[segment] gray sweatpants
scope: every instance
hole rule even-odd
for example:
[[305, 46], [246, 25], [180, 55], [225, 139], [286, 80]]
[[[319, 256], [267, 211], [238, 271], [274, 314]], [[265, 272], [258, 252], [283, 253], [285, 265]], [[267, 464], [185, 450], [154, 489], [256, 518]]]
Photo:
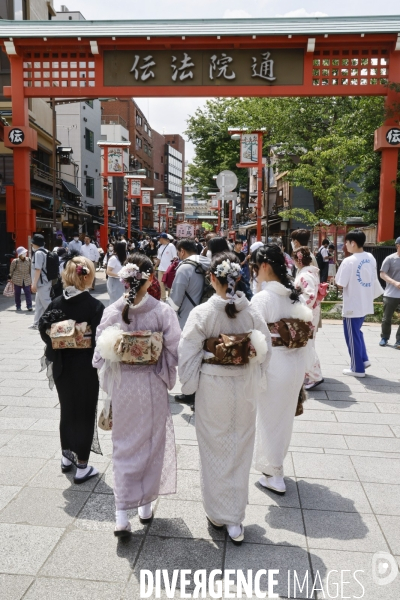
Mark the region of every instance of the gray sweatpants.
[[[385, 297], [384, 295], [383, 299], [384, 307], [382, 325], [381, 334], [381, 338], [389, 339], [391, 334], [391, 324], [394, 312], [400, 304], [400, 298]], [[396, 337], [396, 341], [400, 343], [400, 325], [397, 330]]]
[[34, 325], [38, 325], [40, 319], [43, 314], [47, 308], [51, 301], [50, 293], [51, 289], [51, 281], [37, 288], [35, 299], [35, 306]]

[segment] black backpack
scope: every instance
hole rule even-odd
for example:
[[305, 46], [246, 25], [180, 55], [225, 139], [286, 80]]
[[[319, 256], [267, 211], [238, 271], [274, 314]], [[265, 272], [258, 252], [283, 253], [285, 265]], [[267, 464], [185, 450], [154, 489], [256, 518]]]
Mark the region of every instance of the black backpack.
[[[215, 291], [211, 284], [209, 276], [200, 263], [187, 259], [180, 264], [190, 264], [194, 266], [196, 274], [201, 274], [204, 278], [202, 295], [199, 304], [202, 304], [208, 301], [211, 296], [215, 293]], [[187, 292], [185, 292], [186, 297], [187, 297], [194, 307], [197, 306], [193, 300]]]
[[46, 267], [43, 271], [47, 278], [49, 282], [51, 282], [54, 284], [58, 282], [59, 276], [59, 271], [60, 263], [58, 254], [55, 252], [48, 251], [43, 248], [40, 248], [36, 251], [41, 251], [46, 253]]
[[324, 266], [324, 262], [323, 257], [321, 253], [321, 251], [318, 251], [317, 255], [316, 253], [316, 259], [319, 269], [322, 270]]

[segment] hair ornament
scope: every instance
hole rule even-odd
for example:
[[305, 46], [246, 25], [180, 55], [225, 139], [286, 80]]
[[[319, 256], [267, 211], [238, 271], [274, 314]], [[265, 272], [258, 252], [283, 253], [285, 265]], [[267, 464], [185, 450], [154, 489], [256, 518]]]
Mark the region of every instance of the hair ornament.
[[76, 271], [77, 275], [82, 276], [88, 275], [90, 272], [89, 268], [86, 265], [82, 264], [77, 264], [76, 267]]
[[133, 279], [139, 282], [143, 279], [148, 280], [151, 274], [149, 271], [142, 272], [136, 264], [129, 263], [123, 267], [119, 272], [118, 275], [123, 284], [126, 280]]
[[227, 278], [228, 286], [226, 294], [229, 304], [233, 304], [238, 298], [235, 292], [235, 284], [237, 279], [241, 273], [241, 269], [240, 264], [231, 261], [227, 259], [217, 266], [216, 270], [214, 271], [214, 275], [218, 278]]
[[300, 250], [299, 252], [295, 253], [296, 259], [300, 266], [303, 264], [303, 254]]

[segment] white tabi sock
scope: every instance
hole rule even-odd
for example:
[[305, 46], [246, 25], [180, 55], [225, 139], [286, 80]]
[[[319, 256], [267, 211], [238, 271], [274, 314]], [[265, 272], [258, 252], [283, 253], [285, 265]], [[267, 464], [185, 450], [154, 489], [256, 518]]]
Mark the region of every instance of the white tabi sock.
[[63, 455], [62, 456], [62, 464], [65, 466], [69, 466], [73, 463], [70, 460]]
[[138, 511], [139, 517], [143, 519], [147, 519], [151, 518], [152, 514], [152, 504], [151, 502], [147, 504], [139, 507], [138, 506]]
[[[84, 468], [77, 468], [76, 471], [75, 478], [79, 479], [85, 477], [89, 472], [92, 468], [90, 465], [88, 465]], [[93, 469], [91, 475], [92, 476], [98, 474], [98, 470], [93, 467]]]
[[228, 525], [227, 528], [228, 532], [230, 537], [235, 539], [236, 538], [240, 536], [242, 531], [240, 523], [239, 525]]
[[125, 528], [128, 524], [129, 522], [126, 510], [116, 510], [116, 526], [119, 528]]

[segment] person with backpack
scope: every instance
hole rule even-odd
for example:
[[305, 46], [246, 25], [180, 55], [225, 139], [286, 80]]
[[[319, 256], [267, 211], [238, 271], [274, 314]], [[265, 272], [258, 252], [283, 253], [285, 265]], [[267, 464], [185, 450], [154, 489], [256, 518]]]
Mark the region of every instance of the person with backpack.
[[44, 248], [45, 242], [43, 235], [39, 234], [34, 234], [32, 240], [32, 247], [33, 253], [31, 270], [32, 284], [31, 291], [36, 294], [35, 301], [35, 309], [34, 322], [28, 328], [37, 330], [40, 318], [47, 308], [51, 301], [51, 296], [52, 280], [58, 280], [59, 272], [59, 259], [57, 254], [49, 251]]
[[[177, 245], [178, 256], [181, 261], [176, 269], [175, 276], [167, 303], [174, 309], [177, 314], [180, 327], [183, 330], [190, 313], [194, 307], [198, 306], [201, 302], [205, 284], [205, 277], [210, 268], [211, 262], [209, 258], [197, 254], [197, 250], [196, 243], [189, 239], [181, 239]], [[186, 395], [182, 394], [175, 396], [175, 401], [183, 403], [193, 405], [195, 398], [195, 394]]]
[[31, 259], [27, 255], [27, 250], [22, 246], [17, 248], [16, 252], [18, 257], [13, 260], [10, 267], [9, 281], [13, 282], [16, 307], [17, 312], [21, 311], [21, 291], [24, 290], [27, 310], [31, 312], [32, 308], [31, 285], [32, 281], [31, 276]]
[[166, 233], [162, 233], [159, 237], [160, 246], [159, 246], [157, 255], [156, 264], [158, 271], [158, 278], [161, 288], [161, 301], [166, 301], [166, 289], [165, 285], [163, 281], [163, 276], [165, 272], [174, 258], [177, 257], [177, 251], [174, 245], [170, 241]]
[[330, 259], [329, 246], [330, 242], [328, 239], [324, 239], [321, 246], [318, 251], [316, 258], [317, 263], [320, 270], [320, 282], [323, 283], [327, 282], [329, 270], [329, 257]]
[[324, 382], [321, 369], [320, 361], [316, 352], [315, 343], [320, 317], [321, 308], [320, 304], [322, 294], [327, 291], [327, 283], [320, 283], [319, 276], [319, 269], [312, 265], [311, 252], [307, 245], [296, 249], [293, 253], [293, 257], [297, 271], [294, 283], [295, 288], [301, 290], [302, 296], [307, 306], [313, 310], [312, 324], [314, 328], [313, 334], [313, 338], [309, 340], [307, 346], [309, 354], [304, 382], [304, 386], [306, 390], [311, 390]]

